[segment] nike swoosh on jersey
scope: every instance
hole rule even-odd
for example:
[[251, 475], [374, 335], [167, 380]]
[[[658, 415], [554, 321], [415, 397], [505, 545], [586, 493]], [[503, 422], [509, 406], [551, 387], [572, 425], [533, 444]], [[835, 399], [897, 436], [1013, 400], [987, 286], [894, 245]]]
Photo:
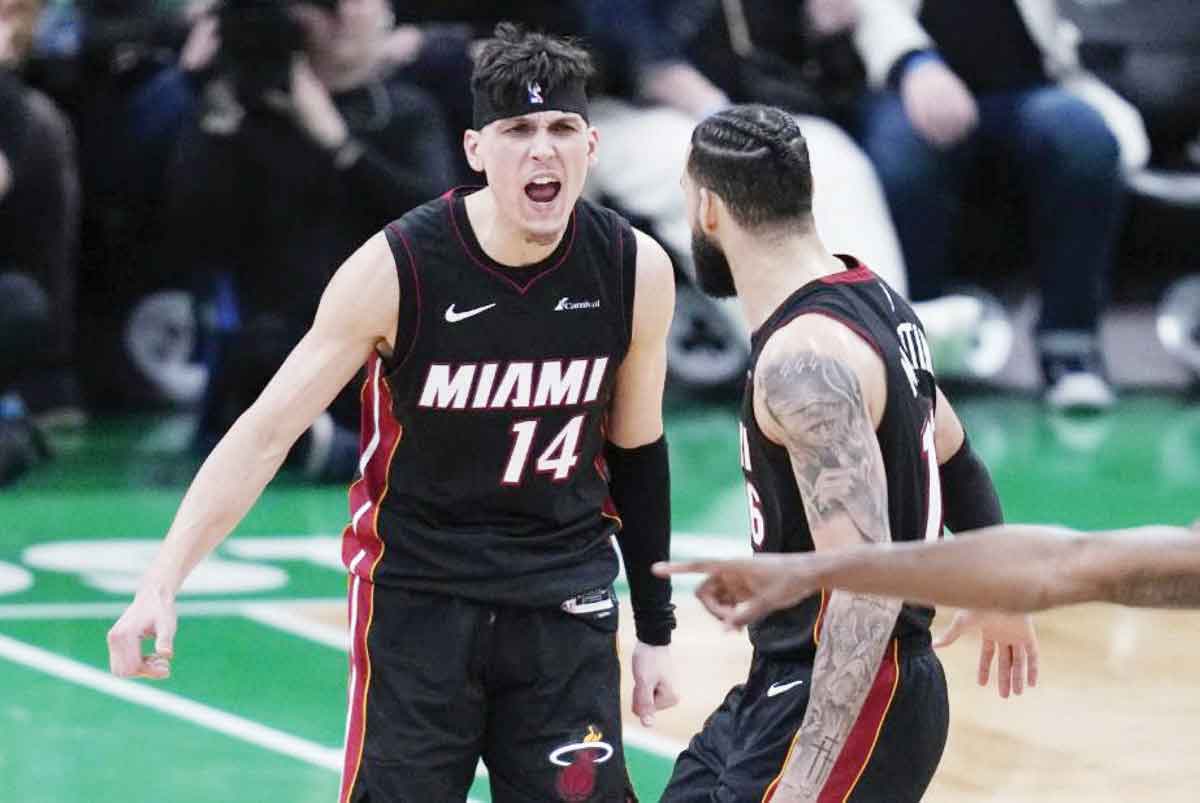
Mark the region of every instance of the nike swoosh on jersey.
[[455, 309], [455, 304], [451, 304], [445, 311], [445, 320], [450, 323], [456, 323], [474, 316], [486, 311], [496, 306], [495, 302], [466, 311], [458, 312]]
[[786, 683], [779, 683], [773, 684], [767, 689], [767, 697], [773, 697], [783, 693], [795, 687], [804, 683], [803, 679]]

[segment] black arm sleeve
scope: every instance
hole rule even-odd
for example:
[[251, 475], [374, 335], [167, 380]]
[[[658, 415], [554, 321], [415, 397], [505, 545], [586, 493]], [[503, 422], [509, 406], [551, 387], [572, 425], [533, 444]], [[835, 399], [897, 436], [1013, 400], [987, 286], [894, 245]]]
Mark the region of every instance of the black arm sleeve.
[[650, 568], [655, 562], [668, 560], [670, 556], [670, 516], [668, 451], [665, 436], [652, 443], [632, 449], [624, 449], [611, 443], [606, 444], [606, 459], [610, 474], [610, 494], [623, 524], [617, 536], [629, 585], [638, 641], [652, 645], [667, 645], [675, 624], [674, 606], [671, 601], [672, 589], [670, 580], [654, 576]]
[[964, 432], [964, 441], [960, 448], [940, 469], [945, 525], [956, 533], [1003, 523], [1003, 513], [999, 498], [987, 467], [973, 451]]

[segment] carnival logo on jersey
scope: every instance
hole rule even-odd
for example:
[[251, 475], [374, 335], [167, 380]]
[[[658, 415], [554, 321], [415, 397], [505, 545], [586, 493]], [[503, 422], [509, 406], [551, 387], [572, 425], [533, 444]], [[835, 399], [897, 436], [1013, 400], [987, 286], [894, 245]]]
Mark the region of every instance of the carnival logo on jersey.
[[449, 364], [435, 363], [430, 366], [418, 404], [422, 408], [465, 410], [503, 409], [508, 408], [522, 409], [572, 406], [591, 403], [598, 399], [609, 360], [608, 356], [567, 360], [555, 359], [538, 362], [527, 361]]
[[615, 752], [611, 744], [603, 741], [603, 733], [593, 725], [589, 725], [587, 733], [581, 741], [560, 746], [549, 754], [549, 761], [560, 768], [556, 784], [556, 790], [562, 800], [571, 803], [582, 803], [590, 798], [595, 789], [596, 765], [604, 763], [611, 759]]
[[539, 83], [535, 81], [533, 82], [529, 82], [527, 86], [528, 94], [528, 100], [530, 104], [540, 105], [544, 104], [544, 100], [541, 87]]
[[572, 301], [568, 297], [564, 297], [559, 300], [553, 311], [567, 311], [591, 309], [598, 309], [602, 306], [600, 299], [596, 299], [589, 301]]

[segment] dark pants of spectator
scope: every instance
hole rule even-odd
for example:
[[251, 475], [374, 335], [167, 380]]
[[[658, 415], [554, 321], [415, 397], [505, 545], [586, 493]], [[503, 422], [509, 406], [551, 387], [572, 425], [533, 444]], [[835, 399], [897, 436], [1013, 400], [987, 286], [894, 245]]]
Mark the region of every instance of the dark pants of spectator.
[[27, 274], [6, 271], [0, 267], [0, 488], [11, 483], [50, 454], [45, 442], [19, 402], [15, 406], [10, 392], [15, 383], [41, 370], [52, 357], [54, 326], [49, 297], [41, 285]]
[[1042, 306], [1039, 333], [1095, 334], [1106, 295], [1109, 273], [1123, 208], [1124, 188], [1117, 141], [1098, 112], [1058, 86], [1042, 86], [1028, 90], [978, 95], [979, 125], [966, 141], [943, 151], [922, 139], [910, 123], [897, 92], [878, 93], [864, 100], [858, 133], [882, 180], [904, 253], [912, 299], [925, 300], [942, 294], [951, 271], [950, 248], [968, 177], [981, 160], [1000, 163], [1004, 169], [987, 173], [1009, 176], [1023, 195], [1033, 262], [1041, 284]]
[[9, 389], [16, 381], [44, 368], [51, 359], [54, 327], [48, 295], [41, 285], [26, 273], [0, 271], [0, 395]]
[[[233, 332], [222, 334], [209, 382], [197, 438], [197, 446], [205, 452], [211, 449], [240, 416], [258, 397], [304, 333], [302, 328], [289, 324], [283, 317], [262, 313]], [[330, 422], [324, 444], [318, 447], [320, 459], [312, 459], [315, 436], [312, 430], [301, 438], [289, 456], [288, 464], [299, 466], [314, 480], [337, 482], [350, 480], [357, 468], [360, 382], [350, 382], [328, 407]]]

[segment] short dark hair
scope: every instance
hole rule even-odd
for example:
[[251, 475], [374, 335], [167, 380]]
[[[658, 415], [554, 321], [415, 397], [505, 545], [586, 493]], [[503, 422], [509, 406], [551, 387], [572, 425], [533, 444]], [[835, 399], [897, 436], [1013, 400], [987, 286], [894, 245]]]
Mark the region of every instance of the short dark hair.
[[687, 170], [697, 184], [715, 193], [723, 200], [731, 215], [741, 226], [752, 227], [785, 222], [809, 215], [812, 209], [812, 175], [806, 142], [793, 116], [784, 110], [768, 106], [754, 104], [729, 107], [703, 120], [693, 132]]
[[483, 41], [476, 55], [471, 80], [471, 89], [474, 94], [486, 93], [495, 107], [512, 105], [526, 90], [530, 83], [538, 83], [548, 93], [561, 86], [577, 81], [588, 82], [595, 72], [591, 56], [578, 39], [528, 31], [511, 22], [502, 22], [495, 27], [493, 37]]

